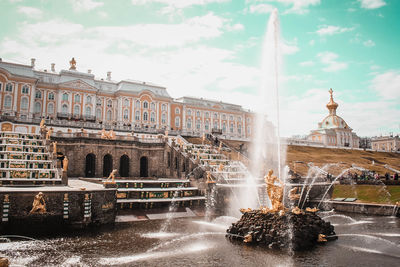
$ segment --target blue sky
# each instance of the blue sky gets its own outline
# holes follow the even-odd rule
[[[56,1],[0,0],[0,21],[3,26],[0,32],[0,57],[7,61],[29,64],[30,58],[36,58],[38,69],[49,69],[51,63],[56,63],[56,70],[68,69],[68,62],[72,56],[76,57],[78,70],[83,71],[90,69],[100,78],[104,78],[107,71],[111,71],[114,81],[127,78],[157,83],[166,86],[173,97],[186,95],[216,99],[240,104],[247,108],[252,108],[260,82],[262,44],[270,12],[275,8],[279,9],[284,57],[283,80],[281,95],[282,135],[308,134],[327,113],[325,105],[329,99],[328,89],[332,87],[335,92],[335,99],[339,104],[338,112],[359,135],[366,136],[400,132],[400,55],[399,51],[400,35],[400,1],[394,0],[172,0],[80,0]]]

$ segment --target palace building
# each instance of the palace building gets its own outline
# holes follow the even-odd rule
[[[5,62],[0,59],[0,111],[1,121],[9,121],[13,122],[3,126],[9,130],[24,132],[38,132],[38,128],[34,126],[44,117],[47,125],[68,128],[72,130],[81,128],[97,130],[104,128],[116,131],[140,131],[152,133],[160,133],[166,130],[184,135],[198,135],[215,132],[220,134],[229,139],[245,139],[250,138],[254,114],[238,105],[200,98],[186,97],[174,99],[169,95],[165,87],[150,83],[131,80],[113,81],[109,71],[105,79],[97,79],[91,71],[81,72],[77,70],[74,57],[70,62],[70,69],[56,72],[54,63],[49,70],[35,70],[35,59],[31,59],[31,64],[27,65]]]
[[[326,106],[329,111],[329,115],[324,118],[322,122],[318,123],[318,129],[312,130],[307,139],[311,141],[320,143],[326,146],[347,147],[355,148],[359,148],[359,137],[352,130],[345,121],[345,120],[336,114],[336,109],[338,108],[338,104],[333,100],[333,91],[334,90],[330,89],[330,101]]]

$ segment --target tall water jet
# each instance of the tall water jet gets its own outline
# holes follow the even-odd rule
[[[279,97],[280,77],[282,61],[281,50],[280,25],[277,8],[271,14],[268,23],[263,46],[261,69],[261,83],[259,88],[258,97],[259,101],[254,108],[257,114],[255,124],[255,132],[253,138],[251,158],[251,170],[254,176],[259,177],[265,175],[265,170],[270,168],[277,171],[278,177],[282,177],[281,173],[284,163],[282,159],[280,136],[279,109]]]

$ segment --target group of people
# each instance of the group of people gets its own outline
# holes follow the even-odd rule
[[[379,180],[384,177],[380,176],[378,173],[377,173],[373,171],[369,172],[364,171],[359,174],[356,172],[353,173],[349,171],[345,177],[343,178],[351,179],[355,181],[374,181]],[[394,175],[390,175],[387,171],[384,176],[385,179],[386,181],[391,180],[395,180],[395,181],[399,180],[399,174],[397,173],[392,174]]]

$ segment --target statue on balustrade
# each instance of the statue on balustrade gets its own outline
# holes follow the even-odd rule
[[[63,163],[63,171],[66,172],[67,172],[68,168],[69,161],[67,157],[68,156],[64,156]]]

